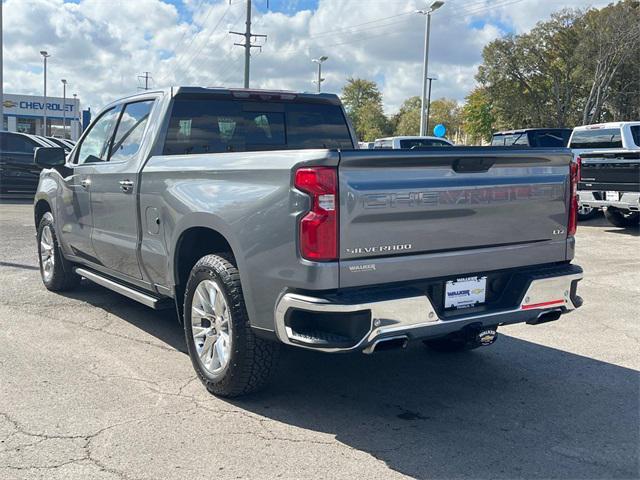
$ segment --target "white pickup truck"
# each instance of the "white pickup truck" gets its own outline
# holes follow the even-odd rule
[[[575,128],[569,140],[569,147],[576,156],[583,156],[588,152],[592,154],[601,154],[605,156],[619,152],[640,152],[640,121],[634,122],[613,122],[581,126]],[[579,207],[578,216],[579,220],[586,220],[594,217],[602,207],[606,207],[607,191],[598,191],[593,188],[593,182],[582,182],[579,187]],[[608,217],[615,214],[614,210],[610,210]],[[609,192],[609,197],[614,198],[613,192]]]

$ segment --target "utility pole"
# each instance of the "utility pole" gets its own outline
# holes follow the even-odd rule
[[[149,90],[149,80],[153,78],[149,76],[150,72],[144,72],[143,71],[144,75],[140,75],[136,78],[140,79],[144,79],[144,87],[138,87],[138,89],[147,90]]]
[[[244,37],[244,43],[233,43],[237,46],[241,46],[245,48],[244,77],[244,88],[249,88],[250,78],[250,64],[251,48],[262,48],[262,45],[252,44],[252,39],[260,37],[266,39],[268,35],[260,34],[252,34],[251,29],[251,16],[252,0],[247,0],[246,19],[246,27],[245,32],[240,32],[230,31],[231,34],[239,35]]]
[[[323,55],[323,56],[311,60],[316,63],[317,63],[318,67],[317,80],[316,79],[317,87],[317,93],[321,93],[321,83],[325,80],[322,76],[322,63],[328,59],[328,57]]]
[[[47,58],[51,56],[48,52],[43,50],[44,51],[40,51],[44,61],[44,90],[43,94],[44,98],[44,110],[43,125],[43,136],[47,136]]]
[[[424,54],[423,67],[422,86],[421,107],[420,130],[420,136],[425,136],[426,132],[425,113],[427,88],[428,68],[429,43],[430,33],[431,14],[444,5],[444,1],[438,0],[432,2],[428,10],[418,10],[415,12],[426,16],[426,21],[424,43]]]
[[[427,77],[428,83],[428,94],[426,106],[426,123],[425,132],[429,132],[429,123],[430,107],[431,89],[432,85],[432,81],[438,79],[431,77]]]
[[[61,79],[61,81],[63,85],[63,138],[66,139],[66,90],[67,80],[65,79]]]

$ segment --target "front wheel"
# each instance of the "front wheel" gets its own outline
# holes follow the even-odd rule
[[[199,260],[193,268],[186,287],[184,309],[184,325],[187,347],[193,365],[199,378],[212,394],[225,397],[233,397],[243,395],[258,390],[268,382],[275,367],[279,345],[256,337],[251,328],[243,297],[238,270],[229,259],[216,255],[207,255]]]
[[[604,213],[607,220],[614,226],[623,228],[634,227],[638,226],[640,223],[640,213],[636,212],[632,212],[626,211],[613,207],[607,207]]]
[[[37,237],[40,270],[42,280],[46,288],[51,291],[63,291],[73,289],[80,283],[81,277],[73,271],[72,264],[65,259],[62,254],[55,231],[53,215],[47,211],[43,216],[38,226]]]

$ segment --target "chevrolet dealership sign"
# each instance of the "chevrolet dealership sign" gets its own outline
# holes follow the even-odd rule
[[[5,115],[26,116],[36,116],[41,117],[44,113],[45,106],[43,97],[25,95],[3,94],[3,106]],[[69,118],[77,116],[78,106],[78,100],[71,99],[67,98],[65,103],[62,98],[56,97],[47,97],[47,107],[46,112],[48,117],[63,117],[63,107],[66,112],[66,116]]]

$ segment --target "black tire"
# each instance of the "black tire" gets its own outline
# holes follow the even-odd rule
[[[197,375],[210,393],[223,397],[235,397],[257,391],[267,384],[276,366],[279,349],[279,344],[256,337],[251,327],[245,305],[238,271],[235,265],[227,258],[216,255],[207,255],[199,260],[191,271],[185,292],[184,307],[184,322],[185,338],[189,355]],[[216,283],[223,295],[227,305],[231,327],[231,349],[228,362],[222,371],[215,375],[205,368],[197,352],[193,335],[192,316],[192,306],[196,289],[203,280],[210,280]]]
[[[607,207],[604,213],[607,220],[614,226],[623,228],[636,227],[640,224],[640,213],[636,212],[628,212],[612,207]]]
[[[46,212],[40,221],[37,232],[37,242],[38,254],[41,277],[44,284],[48,290],[57,292],[71,290],[79,285],[81,277],[74,272],[72,263],[66,260],[62,254],[55,231],[53,215],[49,212]],[[47,241],[51,244],[50,255],[53,259],[53,266],[45,276],[45,267],[43,264],[43,232],[48,231],[47,237]]]
[[[598,209],[592,207],[580,206],[578,210],[578,214],[577,216],[579,221],[584,221],[589,220],[596,217],[598,215],[599,211]]]

